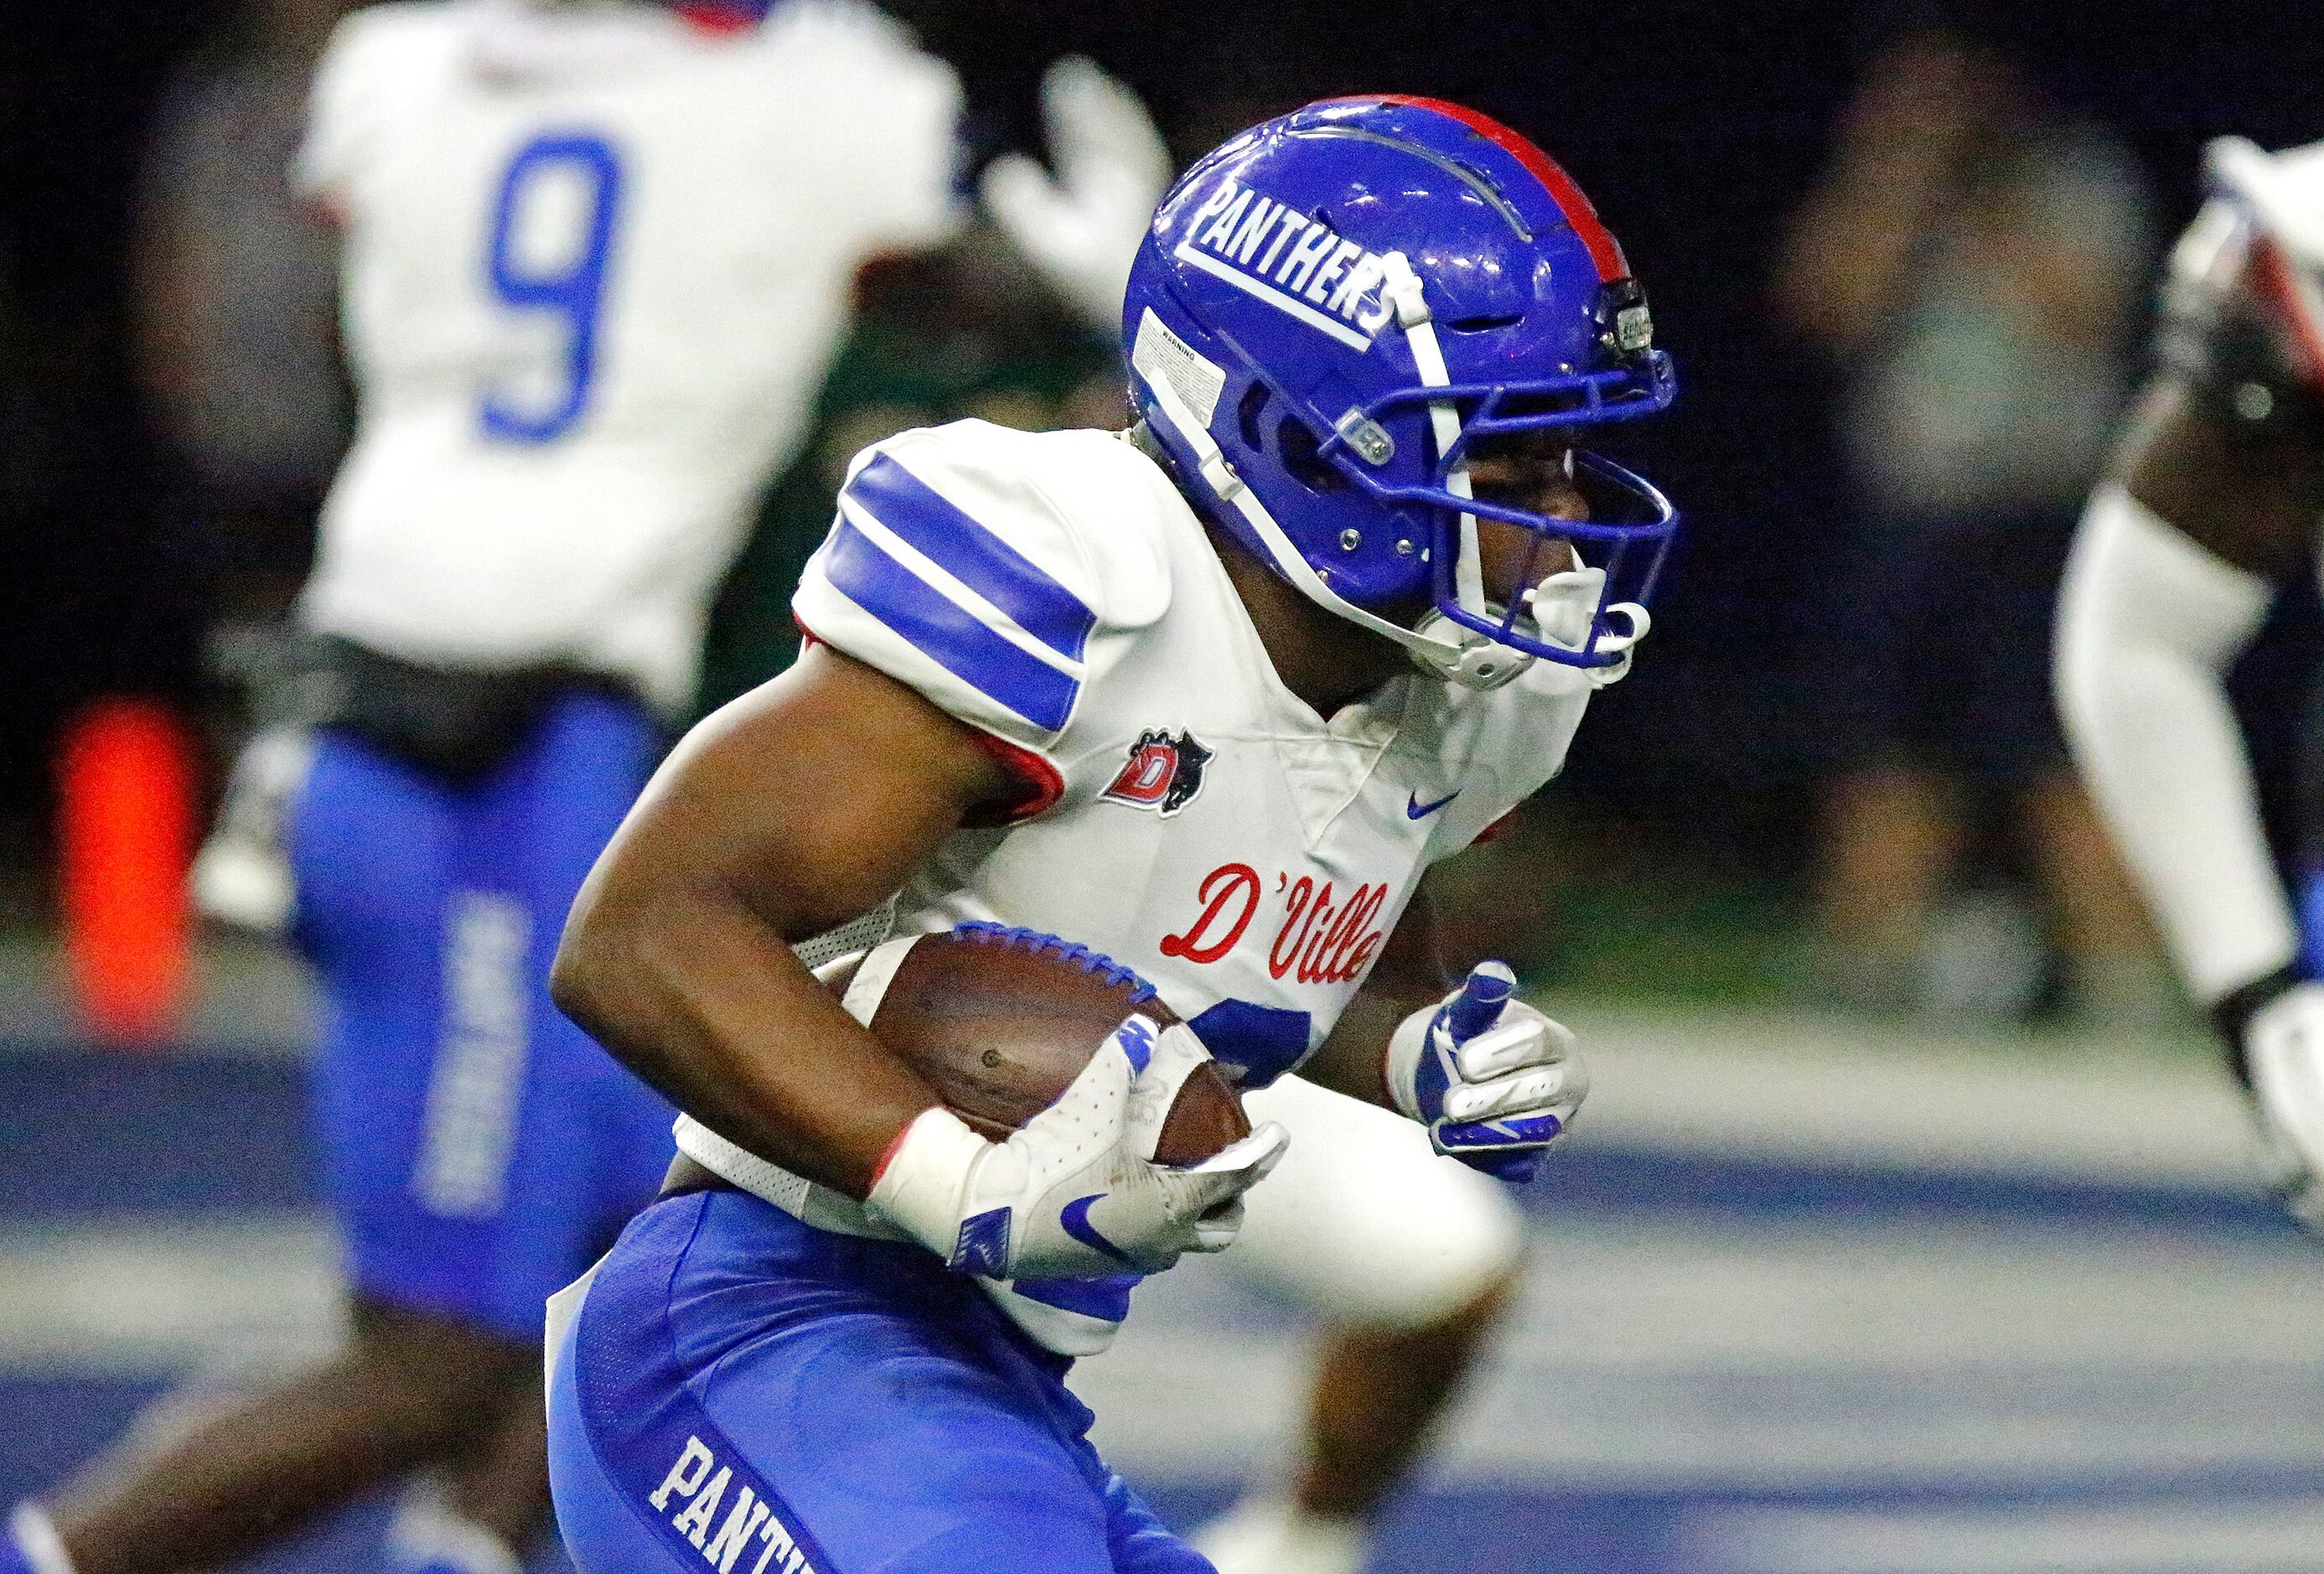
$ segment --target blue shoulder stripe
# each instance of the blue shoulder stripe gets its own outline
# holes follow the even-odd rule
[[[1060,654],[1079,660],[1096,620],[1094,612],[1074,594],[968,513],[943,497],[890,455],[880,454],[848,481],[843,492],[876,520],[1001,609],[1029,634]]]
[[[904,566],[843,517],[837,521],[824,553],[825,576],[834,586],[915,648],[1001,705],[1039,727],[1053,732],[1064,727],[1080,686],[1077,680],[1013,645]]]

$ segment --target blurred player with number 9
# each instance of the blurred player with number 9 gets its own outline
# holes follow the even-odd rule
[[[206,904],[251,924],[287,926],[317,968],[328,1008],[314,1081],[316,1142],[352,1285],[351,1332],[337,1358],[281,1388],[16,1515],[0,1553],[8,1574],[115,1574],[220,1565],[386,1478],[432,1465],[443,1477],[409,1495],[390,1534],[398,1568],[511,1574],[547,1512],[539,1380],[542,1306],[650,1196],[669,1159],[671,1110],[553,1009],[545,978],[569,900],[690,704],[706,611],[767,475],[798,450],[866,259],[942,239],[955,224],[957,82],[870,5],[834,0],[702,0],[680,5],[429,0],[356,11],[321,60],[295,179],[342,225],[345,337],[360,399],[356,438],[323,511],[318,561],[299,608],[309,641],[295,694],[304,726],[263,737],[245,758],[226,823],[197,871]]]

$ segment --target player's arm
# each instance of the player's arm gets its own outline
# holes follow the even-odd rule
[[[551,979],[558,1006],[680,1107],[751,1152],[860,1199],[869,1191],[881,1155],[907,1125],[938,1101],[932,1089],[846,1014],[793,953],[789,945],[872,908],[900,885],[976,805],[1003,796],[1010,785],[970,728],[875,670],[816,645],[786,674],[720,711],[692,732],[654,778],[598,862],[573,907]]]
[[[2227,670],[2258,630],[2272,598],[2276,557],[2264,521],[2284,506],[2280,476],[2236,473],[2230,443],[2181,385],[2167,381],[2150,391],[2123,469],[2093,492],[2062,580],[2054,655],[2058,703],[2072,752],[2126,860],[2146,892],[2167,944],[2191,991],[2214,1004],[2285,969],[2296,947],[2295,927],[2261,827],[2251,769],[2224,685]]]
[[[1588,1091],[1588,1079],[1570,1030],[1514,997],[1515,976],[1501,962],[1482,962],[1450,992],[1435,944],[1433,907],[1424,886],[1409,904],[1368,976],[1323,1046],[1301,1069],[1302,1075],[1337,1091],[1391,1109],[1426,1126],[1436,1151],[1510,1181],[1531,1179],[1547,1146],[1569,1123]]]
[[[2285,1185],[2302,1211],[2324,1218],[2324,991],[2294,973],[2299,933],[2261,825],[2250,764],[2225,690],[2225,673],[2261,625],[2275,588],[2307,571],[2324,508],[2324,432],[2314,388],[2260,350],[2269,321],[2247,269],[2237,264],[2204,354],[2181,355],[2145,394],[2116,472],[2092,494],[2061,586],[2055,656],[2059,706],[2078,764],[2154,910],[2165,941],[2191,990],[2211,1008],[2282,1156]]]
[[[2260,627],[2275,587],[2307,572],[2324,502],[2324,428],[2315,423],[2313,393],[2230,348],[2166,370],[2145,393],[2115,472],[2093,492],[2061,586],[2054,672],[2061,710],[2079,764],[2147,894],[2188,985],[2206,1002],[2217,1002],[2282,970],[2295,951],[2295,928],[2261,829],[2249,764],[2224,690],[2225,673]],[[2249,315],[2255,306],[2246,299],[2221,308]]]

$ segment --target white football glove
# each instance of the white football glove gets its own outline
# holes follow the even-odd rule
[[[984,205],[1005,234],[1076,312],[1109,338],[1119,332],[1130,267],[1172,174],[1169,155],[1149,115],[1137,95],[1085,58],[1068,57],[1050,66],[1040,85],[1043,115],[1054,177],[1035,160],[1016,153],[990,163],[980,184]]]
[[[1578,651],[1585,643],[1604,592],[1606,575],[1600,567],[1586,566],[1553,574],[1524,595],[1540,636],[1547,642]],[[1646,608],[1638,603],[1613,603],[1606,611],[1628,618],[1628,632],[1606,634],[1598,641],[1598,653],[1618,655],[1620,659],[1606,667],[1582,669],[1593,687],[1605,687],[1628,675],[1636,647],[1651,631],[1651,619]]]
[[[245,744],[233,769],[217,824],[198,852],[189,875],[193,906],[203,916],[262,935],[277,936],[288,931],[296,911],[296,884],[286,845],[288,824],[312,767],[313,736],[304,728],[274,725],[254,733]]]
[[[2324,1230],[2324,985],[2309,982],[2293,985],[2254,1011],[2244,1027],[2239,1048],[2260,1129],[2277,1168],[2273,1182],[2290,1210],[2312,1229]]]
[[[1392,1035],[1385,1061],[1386,1082],[1399,1111],[1427,1127],[1435,1150],[1506,1181],[1526,1182],[1536,1173],[1547,1145],[1568,1126],[1588,1091],[1588,1077],[1569,1029],[1514,998],[1515,976],[1504,962],[1486,962],[1474,968],[1460,988],[1436,1005],[1409,1015]]]
[[[1231,1244],[1242,1223],[1241,1194],[1270,1171],[1287,1146],[1287,1132],[1271,1121],[1204,1163],[1185,1168],[1156,1164],[1151,1158],[1164,1122],[1185,1077],[1208,1055],[1183,1024],[1158,1031],[1135,1016],[1115,1031],[1058,1100],[1001,1143],[985,1141],[947,1109],[935,1107],[916,1118],[877,1175],[865,1206],[900,1228],[956,1270],[999,1280],[1098,1277],[1167,1269],[1186,1251],[1216,1252]]]

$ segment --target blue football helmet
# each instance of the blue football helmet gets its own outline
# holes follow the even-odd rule
[[[1497,687],[1536,658],[1590,669],[1617,667],[1646,627],[1645,603],[1677,524],[1674,509],[1657,489],[1628,470],[1576,446],[1574,479],[1592,502],[1589,521],[1568,520],[1471,495],[1466,453],[1478,439],[1545,429],[1571,432],[1665,410],[1676,388],[1669,356],[1654,347],[1646,302],[1617,244],[1569,176],[1531,143],[1486,116],[1438,99],[1376,96],[1322,101],[1241,133],[1199,161],[1163,199],[1132,266],[1122,320],[1138,406],[1200,509],[1317,603],[1406,646],[1425,670],[1475,688]],[[1486,599],[1476,539],[1480,516],[1523,527],[1538,558],[1555,539],[1581,548],[1588,571],[1560,576],[1558,618],[1528,590],[1506,607]],[[1409,628],[1381,613],[1432,603]],[[1529,558],[1519,584],[1545,580]]]

